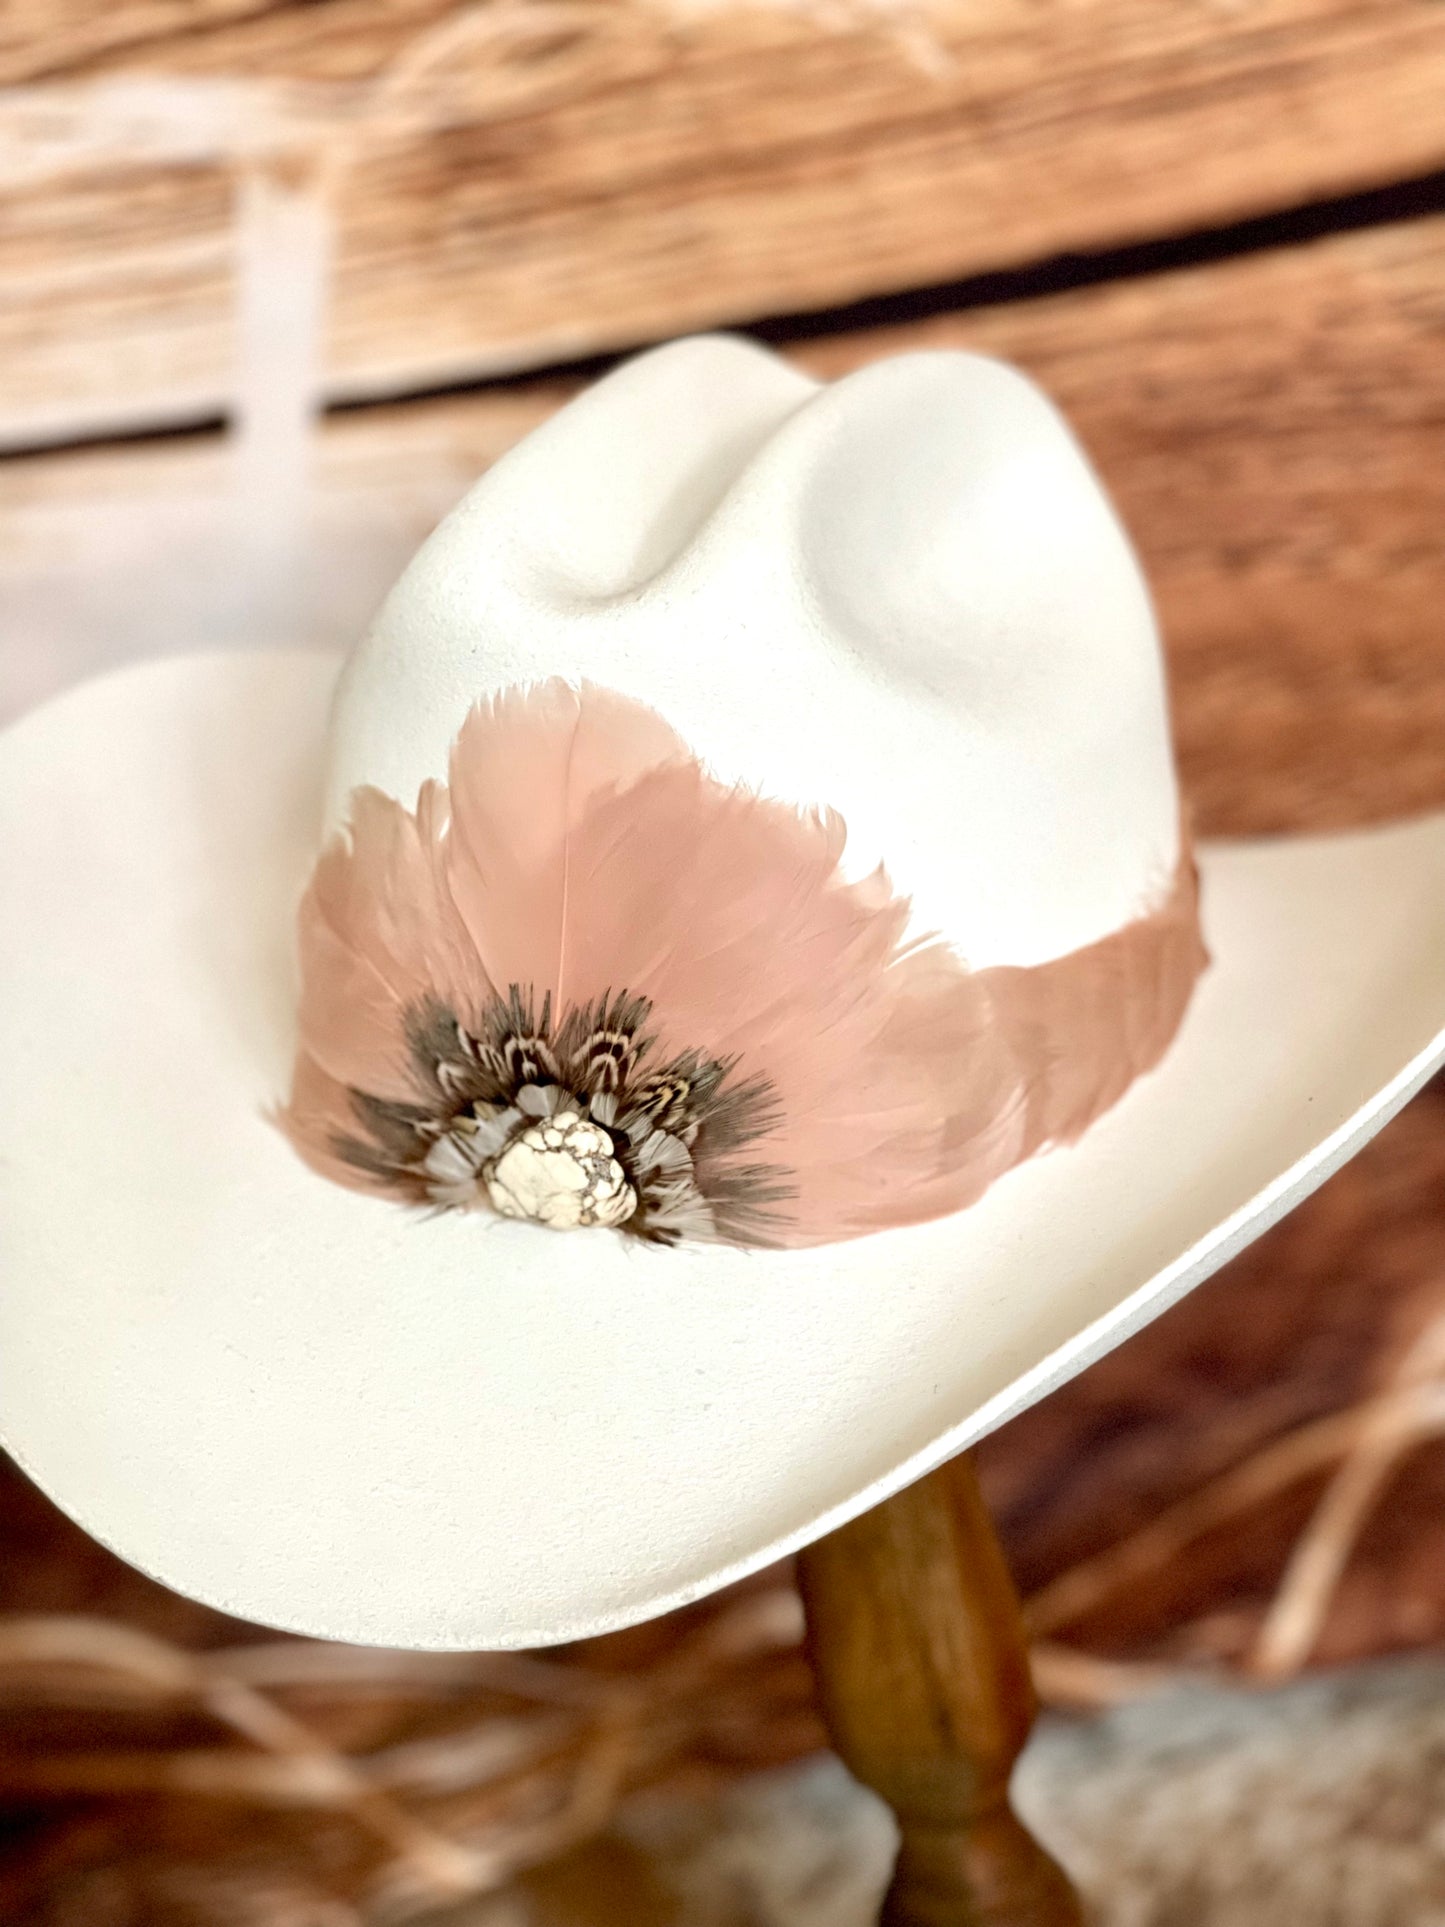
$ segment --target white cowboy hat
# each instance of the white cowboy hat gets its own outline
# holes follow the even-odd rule
[[[1197,851],[1209,967],[1199,968],[1155,631],[1141,577],[1095,479],[1052,408],[1016,373],[969,355],[905,356],[824,388],[742,342],[700,338],[649,354],[611,374],[495,466],[416,557],[349,666],[308,654],[205,655],[131,669],[64,695],[0,737],[0,1237],[0,1431],[9,1450],[62,1508],[138,1567],[217,1608],[313,1635],[432,1648],[554,1643],[637,1621],[717,1588],[865,1509],[1003,1422],[1173,1302],[1317,1185],[1392,1114],[1445,1056],[1445,822]],[[469,1177],[478,1209],[424,1216],[317,1176],[276,1125],[296,1042],[295,910],[320,846],[372,784],[399,835],[475,703],[494,728],[520,703],[645,705],[703,798],[805,824],[770,802],[837,808],[849,827],[843,868],[817,899],[882,916],[876,861],[952,949],[924,951],[960,995],[974,976],[1024,1005],[1038,1091],[1069,1069],[1091,1023],[1155,1026],[1119,1083],[1028,1134],[1036,1084],[1019,1086],[968,1204],[945,1196],[952,1166],[919,1136],[920,1190],[892,1178],[850,1217],[815,1216],[807,1244],[790,1237],[785,1184],[778,1240],[707,1241],[727,1220],[693,1147],[700,1233],[660,1247],[601,1225],[570,1235],[497,1216],[489,1202],[546,1217],[534,1179],[503,1184],[496,1161],[554,1104],[473,1106],[497,1143]],[[524,761],[512,773],[522,835],[552,803]],[[1146,959],[1079,996],[1078,958],[1118,956]],[[612,1198],[646,1191],[631,1138],[617,1140]],[[334,844],[332,880],[366,878]]]

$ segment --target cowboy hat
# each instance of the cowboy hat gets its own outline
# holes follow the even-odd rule
[[[907,355],[822,388],[756,347],[709,337],[651,352],[609,375],[496,464],[416,556],[350,663],[304,652],[203,655],[134,667],[61,696],[0,737],[0,1228],[0,1437],[40,1486],[95,1536],[164,1583],[232,1613],[312,1635],[431,1648],[552,1643],[632,1623],[708,1592],[859,1513],[1006,1420],[1163,1310],[1302,1198],[1384,1122],[1445,1057],[1445,820],[1336,837],[1191,847],[1181,826],[1157,637],[1139,571],[1095,477],[1052,407],[1016,372],[967,354]],[[753,919],[726,973],[716,955],[756,896],[756,865],[790,879],[776,921]],[[559,893],[538,886],[564,818],[572,852]],[[568,997],[539,963],[560,929],[572,947]]]

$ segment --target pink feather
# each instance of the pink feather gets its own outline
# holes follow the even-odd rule
[[[413,814],[375,791],[356,792],[350,834],[324,851],[299,914],[303,988],[296,1080],[281,1122],[302,1155],[330,1178],[410,1196],[402,1165],[408,1117],[438,1100],[416,1060],[417,1013],[440,1010],[466,1028],[515,985],[559,1026],[568,1010],[623,991],[650,1003],[651,1066],[692,1053],[729,1064],[732,1080],[766,1080],[769,1100],[747,1145],[698,1131],[692,1155],[701,1194],[747,1186],[749,1167],[765,1162],[787,1189],[766,1242],[805,1246],[932,1218],[971,1204],[1001,1172],[1049,1145],[1071,1142],[1168,1048],[1206,958],[1198,928],[1195,869],[1186,851],[1161,904],[1096,944],[1039,967],[968,970],[941,940],[907,940],[908,907],[881,872],[853,884],[839,874],[846,832],[836,813],[800,810],[714,781],[652,710],[606,690],[552,681],[483,702],[466,719],[452,750],[447,789],[428,784]],[[360,1165],[355,1140],[370,1122],[373,1131]]]

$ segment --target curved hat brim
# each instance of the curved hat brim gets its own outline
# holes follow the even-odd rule
[[[1392,1114],[1445,1057],[1445,818],[1332,838],[1202,848],[1210,968],[1167,1060],[1079,1143],[1008,1174],[978,1205],[947,1220],[811,1251],[648,1250],[606,1233],[572,1237],[471,1216],[423,1219],[335,1188],[304,1169],[267,1118],[290,1072],[293,905],[315,854],[322,745],[334,658],[270,654],[194,657],[126,671],[61,698],[0,737],[0,1237],[0,1438],[54,1501],[126,1559],[181,1591],[243,1617],[317,1636],[431,1648],[542,1645],[627,1625],[709,1592],[870,1506],[1018,1412],[1180,1297],[1319,1183]]]

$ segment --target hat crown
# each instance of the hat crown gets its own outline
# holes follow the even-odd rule
[[[728,337],[699,337],[642,355],[596,384],[500,460],[417,553],[346,671],[333,719],[327,807],[336,823],[354,786],[369,782],[409,804],[423,780],[444,774],[448,747],[472,703],[501,688],[557,675],[607,684],[660,710],[718,776],[803,805],[831,804],[847,819],[852,872],[883,862],[914,903],[916,927],[940,930],[974,964],[1043,962],[1118,928],[1158,896],[1176,863],[1178,810],[1158,641],[1141,573],[1100,486],[1057,412],[1024,377],[999,363],[957,352],[902,355],[823,387],[765,351]]]

